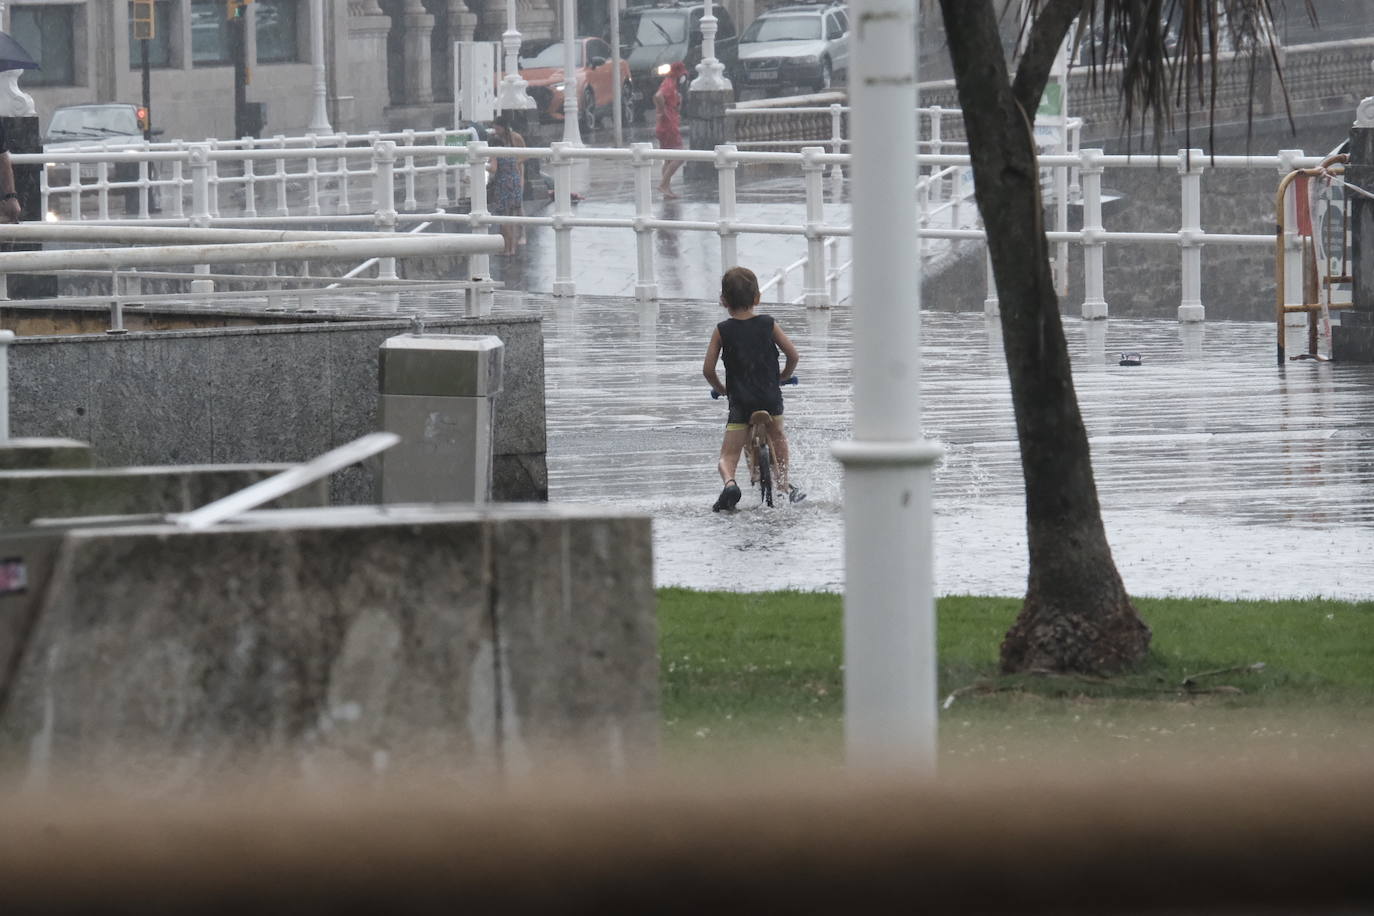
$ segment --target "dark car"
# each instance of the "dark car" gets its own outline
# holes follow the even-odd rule
[[[630,7],[622,13],[621,30],[622,53],[629,64],[634,97],[633,104],[637,117],[652,106],[652,96],[673,62],[682,60],[692,74],[702,58],[701,20],[704,14],[704,5],[696,3],[678,3],[669,5]],[[712,9],[717,21],[715,56],[724,66],[727,77],[733,79],[738,70],[738,34],[728,11],[714,3]]]
[[[93,103],[63,106],[54,111],[42,140],[44,153],[83,152],[116,152],[146,148],[145,133],[148,126],[148,114],[142,107],[124,103]],[[139,165],[133,162],[116,162],[109,167],[110,181],[123,183],[138,181]],[[59,189],[72,183],[70,166],[48,163],[49,189]],[[98,172],[98,163],[88,162],[79,164],[77,171],[79,184],[95,183]],[[138,206],[138,188],[126,188],[124,194],[126,211],[133,212]],[[149,208],[154,211],[160,209],[160,188],[152,187],[149,191]],[[148,164],[149,180],[157,180],[155,166]],[[152,135],[160,134],[161,130],[152,130]]]

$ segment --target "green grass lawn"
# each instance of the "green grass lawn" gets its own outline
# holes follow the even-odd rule
[[[981,765],[1072,760],[1127,761],[1169,755],[1191,761],[1248,760],[1276,754],[1289,761],[1337,755],[1374,756],[1374,601],[1354,603],[1319,600],[1232,602],[1207,599],[1137,599],[1137,608],[1155,632],[1150,660],[1140,671],[1103,681],[1090,678],[997,676],[998,645],[1020,606],[1016,598],[949,597],[938,601],[939,697],[955,696],[940,720],[940,759]],[[842,761],[842,684],[841,600],[838,595],[790,592],[751,594],[664,589],[659,592],[661,677],[665,748],[669,762],[731,761],[755,754],[828,764]],[[1205,672],[1242,667],[1247,669],[1205,676],[1188,688],[1183,680]]]

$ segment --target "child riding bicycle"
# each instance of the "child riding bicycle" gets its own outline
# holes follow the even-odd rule
[[[733,267],[722,276],[720,301],[731,316],[717,325],[709,342],[702,373],[716,393],[728,395],[729,413],[717,469],[725,485],[712,511],[733,509],[742,496],[734,477],[748,434],[749,417],[756,410],[766,410],[772,417],[768,435],[777,464],[777,489],[795,503],[805,498],[804,492],[788,483],[788,443],[783,427],[783,400],[780,385],[790,379],[800,358],[794,345],[771,316],[753,311],[761,299],[756,275],[747,268]],[[717,372],[717,362],[723,355],[727,383],[722,384]],[[778,369],[779,350],[787,360],[780,373]]]

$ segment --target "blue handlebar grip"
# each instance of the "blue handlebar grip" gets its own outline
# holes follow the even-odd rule
[[[786,385],[794,385],[799,384],[799,376],[793,374],[786,382],[780,383]]]
[[[720,393],[716,390],[712,388],[710,395],[713,400],[720,398]]]

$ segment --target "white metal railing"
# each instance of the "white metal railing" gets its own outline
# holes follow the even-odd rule
[[[609,149],[554,144],[550,147],[492,148],[479,141],[469,142],[462,159],[454,163],[452,147],[415,145],[398,149],[394,140],[378,140],[369,147],[310,147],[262,149],[246,145],[230,150],[197,143],[184,150],[152,150],[109,153],[110,161],[179,165],[190,190],[191,209],[149,222],[192,227],[250,225],[303,226],[321,223],[318,177],[327,173],[367,176],[371,190],[365,205],[351,195],[349,212],[337,201],[329,224],[387,231],[424,222],[460,224],[480,233],[503,224],[552,228],[555,239],[554,295],[573,296],[573,233],[580,228],[618,228],[634,234],[636,249],[636,297],[642,300],[657,298],[653,236],[658,229],[716,234],[723,264],[737,263],[737,238],[751,233],[803,239],[808,253],[783,273],[801,271],[801,301],[814,307],[834,304],[832,278],[847,268],[827,262],[839,250],[826,240],[850,237],[850,226],[827,221],[824,173],[843,176],[850,155],[809,146],[798,152],[742,150],[728,144],[712,150],[662,150],[643,143]],[[1107,244],[1177,245],[1183,289],[1178,316],[1185,321],[1202,318],[1200,252],[1202,245],[1257,246],[1273,244],[1272,235],[1207,233],[1201,223],[1199,202],[1207,169],[1261,169],[1275,174],[1320,162],[1298,150],[1281,151],[1277,156],[1208,156],[1197,149],[1164,156],[1108,156],[1098,149],[1040,156],[1041,167],[1061,176],[1080,175],[1083,229],[1069,232],[1061,216],[1047,235],[1061,256],[1074,243],[1084,249],[1084,316],[1101,317],[1107,313],[1102,254]],[[482,187],[492,156],[541,159],[554,178],[553,214],[540,216],[499,216],[488,213],[484,194],[470,195],[471,212],[406,212],[415,194],[403,177],[399,191],[395,172],[407,170],[409,161],[426,164],[446,177],[427,191],[429,203],[448,200],[446,186],[466,172],[468,187]],[[1111,232],[1102,225],[1101,175],[1108,168],[1175,168],[1180,176],[1181,224],[1147,232]],[[972,187],[968,159],[964,155],[920,153],[921,212],[916,230],[921,240],[979,241],[984,237],[966,203]],[[283,205],[272,215],[221,216],[213,202],[221,195],[212,167],[217,163],[273,161],[307,159],[288,174],[302,176],[306,214]],[[765,163],[789,166],[800,172],[804,218],[792,224],[751,222],[738,218],[735,177],[739,166]],[[717,213],[710,219],[664,219],[653,214],[654,170],[670,159],[714,165],[717,176]],[[572,211],[573,165],[580,161],[618,164],[632,171],[634,198],[622,216],[584,216]],[[473,254],[468,275],[488,277],[487,254]],[[1062,200],[1075,195],[1068,177],[1052,182]],[[395,277],[394,264],[382,257],[378,276]],[[998,307],[995,290],[989,285],[985,308],[994,313]],[[67,154],[67,161],[98,161],[92,154]],[[1267,208],[1269,198],[1256,198],[1257,215]],[[15,156],[16,161],[38,161],[38,156]],[[322,159],[337,160],[329,169],[319,166]],[[240,176],[219,176],[218,182],[241,180]],[[759,265],[761,274],[773,273],[769,265]],[[1061,289],[1068,280],[1061,266]],[[351,164],[340,170],[338,158]],[[108,206],[96,209],[108,218]]]

